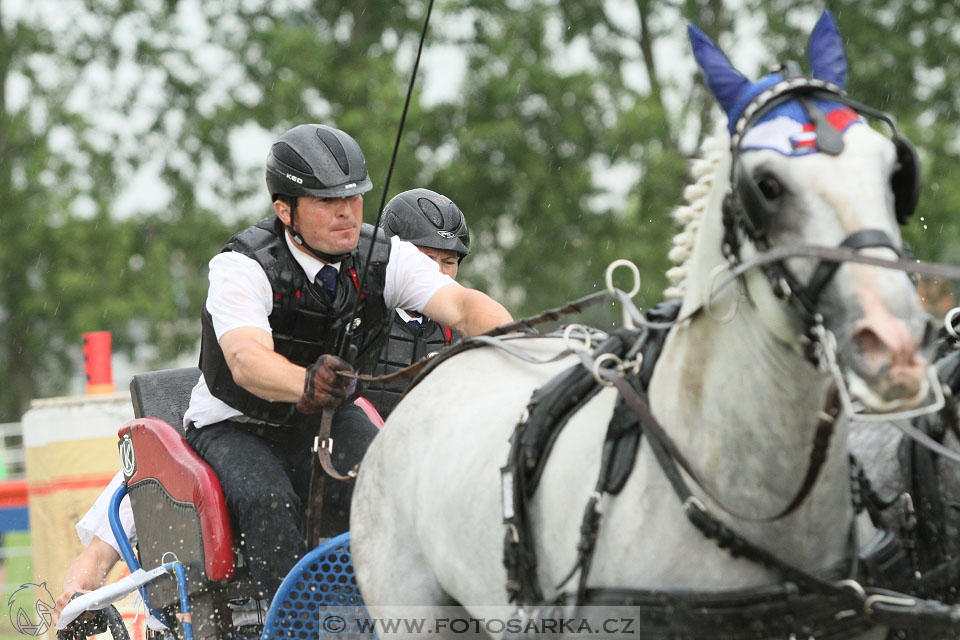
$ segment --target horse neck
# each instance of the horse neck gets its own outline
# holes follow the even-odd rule
[[[805,360],[794,347],[783,341],[783,325],[771,326],[781,319],[761,312],[733,286],[718,294],[710,313],[701,311],[694,319],[671,330],[649,386],[652,409],[718,499],[737,512],[759,517],[778,513],[798,491],[808,470],[819,412],[825,408],[830,379]],[[736,527],[760,544],[765,539],[779,547],[786,539],[832,540],[836,554],[824,549],[796,547],[794,561],[805,563],[844,553],[846,526],[851,517],[846,449],[846,425],[836,424],[828,454],[811,494],[792,515],[771,525],[738,521]],[[681,315],[706,301],[715,268],[725,262],[720,250],[722,234],[721,202],[728,183],[725,174],[728,170],[722,162],[711,190],[709,203],[697,233]],[[736,315],[724,322],[732,304],[737,304]],[[758,286],[754,280],[751,297]]]

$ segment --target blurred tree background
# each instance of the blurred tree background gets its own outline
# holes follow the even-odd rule
[[[207,262],[232,232],[270,212],[261,169],[271,139],[301,121],[331,123],[355,135],[366,154],[374,185],[365,202],[366,221],[375,219],[427,0],[79,0],[50,4],[0,0],[0,274],[0,422],[18,420],[31,398],[63,393],[77,376],[80,336],[84,331],[111,330],[117,347],[145,366],[162,366],[177,355],[196,353]],[[922,154],[925,180],[919,209],[905,234],[919,258],[957,262],[960,257],[960,236],[954,212],[960,205],[960,64],[957,5],[953,0],[831,0],[813,5],[782,0],[744,0],[734,8],[718,0],[438,0],[390,194],[423,185],[451,196],[467,214],[474,242],[461,279],[502,299],[517,317],[596,291],[608,261],[625,256],[639,264],[644,281],[639,303],[647,307],[660,299],[673,225],[669,215],[688,181],[687,164],[703,137],[714,131],[719,114],[698,82],[684,31],[693,21],[721,44],[744,73],[753,77],[781,58],[805,59],[806,36],[823,7],[833,10],[847,43],[852,97],[892,113]],[[615,318],[606,308],[587,315],[588,323],[608,324]]]

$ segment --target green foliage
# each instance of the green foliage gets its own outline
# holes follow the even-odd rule
[[[112,330],[117,347],[128,350],[147,339],[167,357],[180,348],[192,349],[197,329],[184,321],[196,317],[205,292],[204,264],[227,230],[214,212],[194,206],[191,198],[174,199],[164,211],[131,216],[113,210],[124,181],[154,151],[147,140],[131,149],[124,125],[133,114],[136,99],[119,89],[115,93],[94,95],[77,80],[95,72],[109,75],[108,67],[120,61],[120,53],[105,36],[117,22],[85,22],[86,28],[62,22],[50,27],[42,14],[23,7],[21,15],[0,14],[0,85],[9,89],[0,94],[0,199],[4,203],[0,265],[4,285],[0,292],[0,421],[17,420],[32,397],[62,393],[74,370],[83,331]]]

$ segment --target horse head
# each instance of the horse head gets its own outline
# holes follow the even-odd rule
[[[898,132],[891,118],[846,97],[847,66],[841,37],[830,12],[824,12],[811,35],[808,48],[811,74],[804,76],[792,61],[754,82],[735,69],[721,50],[697,27],[688,28],[694,52],[709,88],[727,116],[730,147],[710,186],[716,215],[699,223],[694,250],[684,271],[687,293],[684,307],[713,302],[719,265],[740,263],[768,249],[797,246],[845,247],[873,257],[895,259],[905,256],[899,225],[907,221],[916,204],[919,178],[916,152]],[[742,288],[749,302],[739,306],[755,314],[777,341],[817,365],[833,359],[835,382],[872,412],[886,412],[918,406],[928,398],[930,323],[910,278],[904,272],[860,263],[819,261],[808,256],[794,256],[746,273]],[[893,131],[892,139],[868,125],[867,118],[883,120]]]

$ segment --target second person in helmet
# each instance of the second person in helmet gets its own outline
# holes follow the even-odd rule
[[[406,191],[394,197],[384,208],[381,225],[387,237],[395,237],[410,242],[439,265],[440,272],[453,278],[457,275],[459,264],[469,253],[470,236],[466,221],[460,209],[449,198],[428,189],[419,188]],[[388,337],[374,372],[375,376],[389,375],[462,338],[461,334],[413,311],[398,308],[393,315]],[[369,384],[364,395],[376,408],[384,419],[389,415],[410,383],[409,379],[384,382],[375,381]]]

